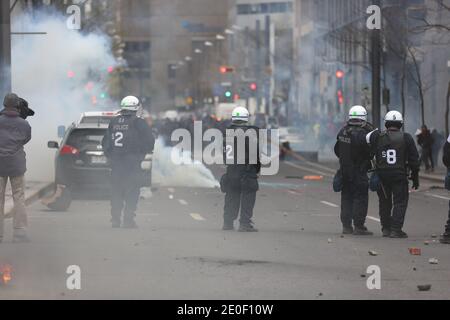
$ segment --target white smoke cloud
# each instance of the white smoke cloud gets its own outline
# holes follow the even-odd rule
[[[173,161],[173,148],[164,145],[163,139],[158,139],[155,145],[153,160],[152,177],[152,183],[156,185],[175,187],[190,187],[213,188],[219,188],[219,183],[210,170],[203,165],[202,163],[194,161],[179,161],[187,164],[181,165],[176,165]],[[184,151],[180,157],[190,159],[192,159],[190,152]]]
[[[36,16],[24,15],[14,18],[12,29],[16,32],[43,31],[47,35],[14,35],[12,41],[12,73],[13,91],[28,100],[31,106],[36,112],[36,117],[28,119],[33,128],[33,139],[27,147],[28,180],[52,180],[54,175],[54,151],[46,149],[47,140],[57,140],[57,126],[66,125],[78,120],[82,111],[97,109],[91,102],[92,96],[99,96],[106,86],[108,67],[117,65],[110,49],[109,37],[98,33],[85,35],[75,30],[69,30],[66,26],[66,17],[59,14],[41,13]],[[85,86],[91,80],[93,84],[92,92],[88,92]],[[73,78],[68,77],[69,72],[74,74]]]

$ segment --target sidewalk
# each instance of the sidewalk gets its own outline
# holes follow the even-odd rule
[[[26,181],[25,194],[26,204],[28,205],[39,199],[41,197],[52,188],[53,184],[54,183],[46,182],[30,181]],[[5,215],[8,215],[12,210],[14,206],[13,203],[12,194],[9,182],[6,190],[5,209]]]

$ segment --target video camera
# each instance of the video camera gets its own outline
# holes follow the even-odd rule
[[[35,114],[34,110],[30,109],[29,106],[28,102],[24,99],[19,97],[18,108],[20,115],[21,118],[26,119],[29,117],[34,116]]]

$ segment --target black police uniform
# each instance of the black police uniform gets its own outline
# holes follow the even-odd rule
[[[111,166],[111,181],[112,185],[111,200],[111,212],[113,225],[117,226],[120,225],[122,211],[124,211],[124,226],[133,226],[135,214],[140,193],[140,189],[143,185],[141,164],[147,154],[153,151],[155,140],[151,129],[143,119],[137,117],[135,113],[123,112],[111,121],[111,122],[102,143],[106,156],[109,158]]]
[[[445,144],[443,154],[443,161],[445,166],[446,166],[449,173],[450,175],[450,143],[447,141]],[[449,215],[445,230],[445,232],[441,238],[441,242],[444,243],[450,244],[450,201],[449,204]],[[448,184],[449,184],[450,181],[446,181],[447,188],[449,188]],[[448,176],[446,180],[450,179]]]
[[[340,165],[340,173],[342,177],[341,206],[341,221],[344,227],[344,233],[349,233],[353,232],[353,224],[355,227],[355,234],[370,234],[365,227],[368,208],[368,190],[369,186],[367,173],[370,169],[370,161],[373,157],[366,142],[366,135],[373,130],[373,126],[366,121],[351,119],[343,129],[339,132],[334,150],[336,155],[339,159]]]
[[[234,221],[238,218],[240,210],[240,226],[239,231],[257,231],[253,226],[252,218],[256,199],[256,194],[259,189],[258,178],[261,168],[259,152],[259,128],[252,126],[241,126],[233,124],[226,129],[232,130],[236,130],[237,136],[232,139],[225,134],[224,145],[224,159],[227,166],[226,172],[221,181],[222,192],[226,193],[225,197],[224,214],[224,230],[234,230]],[[238,139],[247,133],[250,129],[256,134],[249,137],[245,138],[245,154],[243,155],[238,152]]]
[[[411,135],[403,132],[397,128],[389,128],[384,132],[375,131],[370,135],[369,141],[375,153],[376,157],[377,172],[381,181],[380,187],[378,190],[380,218],[384,236],[399,237],[406,237],[402,230],[403,226],[409,199],[409,193],[408,172],[410,169],[416,190],[419,187],[418,176],[420,164],[417,148]]]

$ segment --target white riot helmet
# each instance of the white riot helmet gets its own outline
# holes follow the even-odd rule
[[[232,113],[232,122],[238,124],[247,124],[249,121],[249,116],[250,118],[249,112],[246,108],[242,107],[238,107],[234,109]]]
[[[138,98],[134,96],[128,96],[124,98],[121,103],[121,110],[126,111],[128,111],[137,112],[140,108],[141,107],[140,102]]]
[[[353,106],[349,111],[349,119],[358,119],[363,121],[367,121],[367,110],[362,106]]]
[[[398,124],[396,126],[402,127],[404,122],[403,119],[403,117],[401,113],[397,111],[391,111],[387,113],[385,117],[385,125],[387,126],[388,123]]]

